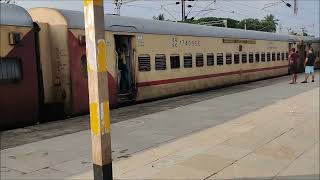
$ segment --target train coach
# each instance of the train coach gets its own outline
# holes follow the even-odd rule
[[[125,101],[138,101],[194,91],[213,87],[283,75],[288,73],[288,46],[297,47],[296,39],[292,36],[250,31],[210,27],[163,21],[159,21],[106,15],[105,31],[107,50],[108,72],[110,105],[114,107]],[[88,96],[86,66],[84,20],[82,12],[45,8],[35,8],[29,10],[30,15],[43,31],[39,31],[40,37],[45,37],[40,42],[40,47],[51,47],[41,50],[41,61],[50,62],[50,68],[42,68],[50,70],[51,87],[58,87],[64,93],[59,93],[60,96],[52,99],[61,99],[68,114],[75,114],[88,112]],[[121,73],[118,59],[122,47],[125,58],[126,74]],[[121,89],[121,84],[126,84],[126,92]],[[45,92],[44,95],[55,97],[49,93]],[[59,91],[50,91],[54,93]]]
[[[1,42],[0,57],[1,57],[0,62],[0,129],[4,129],[16,126],[21,126],[23,125],[37,122],[40,103],[39,98],[41,95],[39,89],[40,88],[39,83],[41,83],[38,75],[39,73],[35,43],[36,39],[35,35],[36,31],[33,27],[33,23],[32,19],[26,10],[18,6],[13,5],[1,4],[0,29]]]
[[[288,50],[293,47],[302,49],[308,46],[315,47],[319,46],[319,39],[307,38],[279,34],[204,26],[164,21],[158,21],[134,18],[105,15],[105,33],[107,49],[107,56],[110,105],[114,107],[128,101],[140,101],[154,99],[206,89],[284,75],[288,73]],[[38,88],[40,111],[44,114],[51,111],[61,111],[67,115],[83,114],[88,112],[88,92],[85,37],[83,12],[46,8],[33,8],[28,11],[32,18],[35,35],[35,61],[38,66]],[[12,124],[16,125],[13,119]]]

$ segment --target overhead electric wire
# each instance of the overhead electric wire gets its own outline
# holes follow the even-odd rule
[[[210,8],[211,5],[217,1],[216,0],[212,1],[209,5],[202,9],[199,13],[192,17],[195,18],[203,12],[203,10],[205,10],[209,8]]]
[[[196,1],[192,7],[190,9],[186,16],[188,17],[188,16],[192,10],[196,5],[199,0],[196,0]]]
[[[285,21],[290,22],[293,24],[296,24],[297,22],[298,21],[302,23],[305,23],[305,20],[302,20],[298,19],[295,17],[290,16],[281,14],[274,12],[263,9],[263,11],[280,16],[290,18]],[[225,0],[223,5],[226,6],[228,6],[228,5],[224,4],[227,3],[230,5],[229,6],[229,7],[232,6],[231,8],[238,8],[239,10],[239,7],[236,7],[233,5],[237,4],[243,6],[249,7],[258,11],[261,11],[261,9],[259,9],[256,7],[245,4],[240,3],[231,1],[232,0]],[[314,24],[315,23],[309,22],[306,23],[310,24]],[[303,26],[307,26],[305,25],[300,25]]]
[[[174,17],[172,18],[176,20],[174,21],[178,21],[175,16],[170,13],[165,7],[161,6],[161,8],[167,12],[171,17]]]
[[[231,0],[225,0],[216,5],[221,5],[224,7],[228,7],[234,9],[242,9],[241,12],[243,11],[247,11],[247,9],[245,9],[245,10],[240,7],[234,5],[238,5],[248,7],[257,11],[264,11],[268,13],[273,14],[280,16],[285,17],[292,19],[293,20],[288,20],[286,21],[297,23],[297,21],[301,22],[305,22],[305,20],[301,20],[296,18],[298,17],[293,17],[289,15],[285,15],[281,13],[266,10],[266,9],[261,10],[260,8],[250,5],[233,1]],[[202,1],[203,2],[202,0],[197,0],[191,8],[187,14],[187,16],[188,16],[195,13],[198,13],[193,16],[195,18],[199,16],[202,13],[206,13],[201,16],[211,13],[213,11],[219,11],[228,13],[233,14],[237,14],[242,16],[246,18],[251,18],[252,16],[253,15],[248,15],[237,12],[234,10],[227,11],[219,8],[210,9],[211,5],[217,1],[215,0],[214,0],[207,5],[207,6],[202,9],[198,11],[195,11],[195,8],[199,8],[201,7],[195,5],[198,5],[196,4]],[[142,0],[128,0],[123,2],[123,6],[128,6],[147,9],[150,9],[158,11],[164,10],[165,12],[175,19],[176,19],[174,15],[172,15],[172,11],[176,14],[180,14],[182,12],[174,10],[173,10],[166,8],[164,8],[164,6],[168,6],[176,4],[175,2],[171,3],[163,4],[161,8],[150,7],[146,6],[129,4],[134,2],[141,1]],[[309,24],[314,24],[316,23],[306,22]]]
[[[280,16],[284,16],[290,18],[290,19],[285,20],[294,24],[298,23],[296,22],[298,21],[302,23],[304,23],[307,21],[298,19],[295,17],[289,16],[277,13],[272,12],[270,11],[264,10],[264,11],[269,13],[272,14],[278,15]],[[256,7],[240,3],[233,3],[236,4],[249,7],[253,8],[257,10],[261,10],[256,8]],[[229,0],[225,0],[225,1],[229,1],[230,2],[226,2],[230,4],[230,6],[231,6],[235,7],[234,6]],[[309,22],[306,23],[310,24],[314,24],[315,23]]]
[[[225,0],[222,2],[226,2],[233,5],[236,4],[243,6],[244,6],[254,9],[258,11],[261,11],[261,10],[262,9],[257,8],[257,7],[246,4],[241,3],[232,1],[230,0]],[[301,22],[305,22],[305,20],[300,20],[295,17],[294,17],[287,15],[282,14],[277,12],[269,11],[265,9],[262,10],[262,11],[264,11],[268,13],[274,14],[280,16],[287,17],[292,19],[297,20]],[[238,8],[237,6],[236,8]]]

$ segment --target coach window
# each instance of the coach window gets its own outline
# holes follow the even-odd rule
[[[249,63],[253,63],[254,61],[254,57],[253,53],[249,53]]]
[[[166,70],[166,56],[163,54],[157,54],[155,57],[155,69],[158,70]]]
[[[272,61],[275,61],[276,59],[276,57],[275,52],[272,52]]]
[[[258,53],[255,53],[255,61],[258,62],[260,61],[260,53],[256,52]]]
[[[286,55],[282,52],[281,55],[281,60],[284,60],[286,58],[284,56]]]
[[[267,61],[271,61],[271,53],[269,52],[267,52]]]
[[[172,55],[170,57],[170,61],[171,69],[176,69],[180,68],[180,56],[177,54]]]
[[[21,33],[11,32],[9,34],[9,45],[17,45],[21,40],[22,33],[21,35]]]
[[[285,60],[288,60],[288,56],[289,56],[288,52],[286,52]]]
[[[139,71],[149,71],[151,70],[150,57],[149,55],[139,55],[138,57],[138,61]]]
[[[208,53],[207,56],[207,66],[214,66],[215,62],[214,64],[214,54],[212,53]]]
[[[13,83],[22,80],[22,66],[21,61],[20,59],[12,58],[1,58],[0,61],[0,82],[9,83]]]
[[[199,53],[197,53],[196,56],[196,67],[203,67],[204,65],[204,59],[203,54]]]
[[[223,65],[224,64],[223,60],[224,62],[224,58],[223,53],[218,53],[217,56],[217,65]]]
[[[184,57],[184,68],[192,68],[192,55],[190,54],[185,54]]]
[[[247,53],[243,53],[241,57],[242,63],[247,63]]]
[[[227,53],[226,56],[226,64],[232,64],[232,54],[231,53]]]
[[[240,58],[239,53],[235,53],[234,56],[234,64],[239,64],[240,62]]]
[[[262,52],[261,55],[261,61],[264,62],[266,61],[266,56],[264,52]]]
[[[277,60],[279,61],[281,59],[281,55],[279,51],[277,54]]]

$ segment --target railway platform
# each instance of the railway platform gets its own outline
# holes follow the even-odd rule
[[[205,92],[201,94],[182,96],[179,106],[177,99],[171,99],[176,105],[164,106],[170,99],[133,106],[126,110],[158,104],[157,108],[162,110],[153,111],[149,114],[139,114],[124,121],[115,122],[111,125],[112,133],[113,167],[114,179],[319,179],[319,77],[317,72],[316,83],[289,85],[289,76]],[[1,155],[1,179],[93,179],[91,159],[90,135],[88,129],[75,132],[62,134],[55,137],[49,135],[47,139],[41,132],[36,130],[43,139],[25,143],[16,143],[12,135],[11,140],[14,146],[2,146]],[[2,133],[1,143],[9,144],[3,138],[16,133],[18,137],[25,131],[31,131],[30,128]],[[57,125],[40,125],[45,129],[54,129]],[[60,126],[62,132],[68,132]],[[224,95],[218,96],[219,92]]]

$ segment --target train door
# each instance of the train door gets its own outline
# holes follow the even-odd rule
[[[84,39],[84,31],[77,32],[69,30],[68,33],[69,58],[70,62],[71,89],[72,108],[69,114],[83,114],[88,112],[89,103],[88,78],[86,54],[86,48]]]
[[[38,115],[39,121],[42,121],[44,117],[44,110],[43,112],[44,104],[44,91],[43,80],[42,69],[40,59],[40,40],[39,33],[41,30],[40,26],[35,22],[33,23],[34,27],[34,31],[35,35],[34,34],[35,40],[35,57],[37,66],[38,84],[38,91],[39,97],[38,101],[39,105],[39,117]]]
[[[134,100],[135,96],[136,96],[135,73],[134,68],[135,70],[134,59],[134,54],[132,46],[132,42],[133,36],[119,35],[115,35],[115,41],[116,63],[116,74],[118,94],[118,100],[120,103],[128,101]]]

